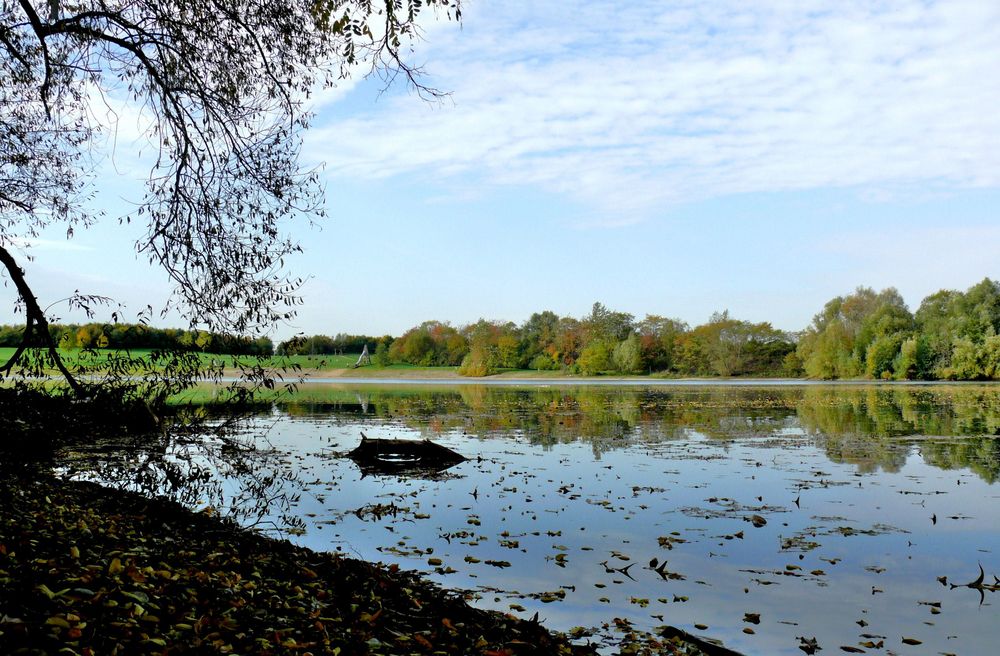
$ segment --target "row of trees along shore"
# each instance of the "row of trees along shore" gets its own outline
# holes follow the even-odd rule
[[[522,324],[484,320],[457,328],[440,321],[426,321],[398,337],[339,334],[335,336],[314,335],[281,342],[276,348],[267,336],[254,339],[204,331],[153,327],[143,324],[52,324],[47,327],[55,343],[64,348],[179,349],[221,354],[258,355],[319,355],[359,353],[367,344],[377,365],[457,366],[461,375],[486,376],[504,369],[558,370],[582,374],[656,374],[684,376],[729,376],[837,378],[981,380],[1000,379],[1000,283],[986,279],[964,292],[943,290],[926,297],[913,314],[893,287],[878,292],[864,286],[829,301],[803,332],[782,332],[771,325],[734,319],[728,312],[714,313],[707,323],[692,328],[680,320],[650,314],[641,320],[595,302],[589,315],[578,319],[545,311],[534,314]],[[0,325],[0,347],[20,344],[24,327]]]
[[[255,355],[270,356],[274,349],[272,340],[267,337],[249,338],[198,330],[153,327],[143,324],[114,323],[106,324],[92,322],[84,324],[47,324],[47,330],[54,343],[65,349],[89,349],[104,348],[111,349],[162,350],[166,349],[193,350],[226,355]],[[16,347],[22,342],[24,326],[0,325],[0,347]]]
[[[987,278],[964,292],[943,290],[926,297],[915,312],[911,312],[896,289],[890,288],[878,292],[864,286],[829,301],[803,332],[782,332],[771,325],[734,319],[728,312],[715,313],[707,323],[692,328],[680,320],[649,314],[642,320],[595,303],[589,315],[581,318],[561,317],[550,311],[535,313],[522,324],[484,320],[457,328],[441,321],[425,321],[397,338],[347,335],[302,337],[278,345],[278,354],[322,354],[359,352],[367,343],[377,365],[404,363],[419,366],[458,366],[460,374],[483,377],[505,369],[559,370],[589,375],[647,373],[682,376],[727,376],[896,379],[901,380],[1000,380],[1000,284]]]

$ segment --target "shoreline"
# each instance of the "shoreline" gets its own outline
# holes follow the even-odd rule
[[[634,654],[736,654],[717,643],[668,625],[657,635],[634,631],[623,631],[615,643],[580,643],[564,633],[547,628],[538,621],[469,605],[467,592],[442,587],[415,572],[330,552],[319,552],[237,526],[208,511],[194,512],[174,502],[86,482],[67,480],[39,471],[0,471],[0,492],[9,500],[0,511],[0,652],[131,653],[356,654],[478,654],[482,656],[597,656],[599,649]]]
[[[883,380],[853,379],[822,380],[802,378],[728,378],[714,377],[662,378],[647,376],[579,376],[562,374],[540,375],[526,375],[522,372],[505,372],[483,377],[462,376],[450,368],[439,369],[319,369],[300,372],[302,384],[466,385],[543,386],[588,386],[677,387],[818,387],[826,386],[843,387],[873,386],[886,387],[913,387],[998,385],[1000,381]]]
[[[0,476],[0,488],[11,500],[0,511],[0,651],[11,653],[19,649],[105,653],[119,651],[157,653],[169,648],[172,653],[302,653],[429,653],[442,649],[452,653],[486,654],[502,652],[512,641],[535,646],[517,653],[580,656],[597,652],[535,622],[469,606],[461,592],[446,590],[412,572],[330,553],[317,552],[238,527],[204,512],[194,513],[173,502],[41,474],[34,480]]]

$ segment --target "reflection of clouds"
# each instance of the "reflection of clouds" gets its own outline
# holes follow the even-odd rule
[[[426,107],[408,96],[391,98],[361,117],[320,121],[308,138],[312,152],[326,160],[333,175],[373,178],[419,173],[435,179],[468,175],[485,183],[538,185],[599,207],[603,222],[616,223],[665,203],[728,194],[858,185],[870,196],[931,183],[959,187],[997,186],[999,115],[987,110],[1000,102],[1000,86],[994,73],[1000,45],[994,37],[1000,20],[996,4],[972,2],[927,4],[900,0],[881,7],[862,3],[809,3],[771,8],[732,2],[667,7],[659,3],[597,6],[580,2],[542,8],[536,2],[470,5],[462,30],[439,29],[417,52],[433,64],[434,81],[454,93],[442,107]]]
[[[909,417],[952,413],[999,398],[992,388],[891,389],[864,396],[869,390],[835,387],[786,390],[780,399],[760,388],[744,394],[706,388],[650,395],[644,390],[495,390],[478,386],[464,396],[457,390],[343,385],[306,387],[293,415],[277,412],[258,421],[278,456],[294,462],[300,481],[310,481],[295,510],[314,524],[296,541],[317,550],[336,550],[425,572],[443,586],[481,591],[477,605],[505,610],[514,602],[555,630],[601,625],[619,616],[648,631],[664,623],[718,638],[744,653],[799,654],[797,636],[815,636],[827,652],[859,642],[861,633],[921,638],[929,652],[981,653],[995,634],[992,614],[978,609],[978,593],[942,587],[934,577],[971,581],[984,554],[1000,552],[1000,506],[982,502],[999,494],[975,475],[939,470],[912,453],[899,472],[858,473],[853,465],[832,463],[821,443],[781,420],[750,422],[759,432],[746,433],[749,408],[771,417],[789,417],[796,400],[859,412],[870,402],[894,407],[888,418],[905,406]],[[473,458],[455,468],[460,479],[433,481],[361,476],[352,463],[333,454],[354,447],[362,430],[372,436],[417,438],[426,434]],[[533,442],[532,413],[557,411],[559,417],[576,417],[585,412],[619,411],[637,406],[635,439],[595,457],[590,437],[547,445]],[[640,439],[647,424],[682,426],[690,420],[716,427],[713,434],[687,429],[659,442]],[[360,521],[352,511],[373,502],[410,508],[396,518]],[[803,553],[782,549],[783,538],[815,531],[817,547]],[[653,556],[686,579],[664,581],[645,567]],[[475,423],[478,415],[490,418],[487,424],[518,427],[464,434],[462,421]],[[559,590],[572,585],[564,601],[549,603],[516,595]],[[755,636],[742,634],[744,613],[761,613]],[[630,578],[605,572],[602,560],[618,567],[634,562]],[[510,561],[504,569],[464,560],[466,556]],[[932,618],[919,600],[943,601],[943,613]],[[435,574],[429,555],[458,571]],[[756,528],[744,518],[752,512],[766,516],[767,524]],[[900,531],[865,531],[888,522]],[[554,555],[566,554],[566,568],[556,566]],[[667,550],[658,538],[678,537]],[[517,540],[513,549],[501,545],[502,540]],[[964,513],[977,515],[971,519],[949,519]],[[441,433],[424,430],[436,421]],[[362,415],[359,394],[369,406]],[[989,575],[998,566],[983,562]]]
[[[638,441],[595,457],[586,441],[542,447],[528,443],[530,429],[519,435],[499,432],[463,436],[457,427],[440,435],[452,447],[484,458],[461,465],[462,480],[444,483],[359,479],[330,460],[316,468],[339,479],[348,500],[331,493],[326,505],[351,508],[373,500],[392,501],[432,515],[428,520],[379,523],[353,521],[304,536],[305,544],[317,548],[346,539],[360,555],[423,570],[442,585],[480,591],[475,605],[507,611],[512,602],[524,607],[523,618],[537,613],[549,628],[598,627],[619,616],[648,631],[663,623],[726,640],[726,645],[747,653],[798,654],[798,635],[815,636],[826,649],[857,643],[861,632],[919,637],[929,649],[951,651],[981,648],[986,615],[974,612],[979,596],[950,595],[933,578],[947,573],[953,580],[975,565],[977,550],[998,547],[996,509],[985,509],[977,523],[941,522],[931,532],[930,512],[943,517],[980,499],[988,487],[972,478],[949,494],[924,496],[925,506],[899,489],[935,490],[944,474],[912,457],[900,474],[885,472],[858,477],[852,466],[833,464],[809,436],[789,434],[786,424],[780,438],[745,436],[725,440],[696,433],[652,446]],[[433,412],[402,429],[397,405],[391,417],[345,418],[341,433],[385,430],[417,437]],[[525,398],[478,389],[472,414],[525,413]],[[742,519],[742,510],[700,517],[682,512],[687,507],[728,508],[735,502],[744,510],[767,506],[768,525],[756,529]],[[321,415],[281,425],[280,432],[302,445],[323,426]],[[428,410],[438,405],[456,413],[456,391],[419,392],[408,406]],[[818,528],[817,548],[803,554],[780,550],[781,537],[809,530]],[[433,555],[458,572],[435,575],[425,556],[403,557],[386,550],[402,543],[402,548],[433,548]],[[948,612],[935,618],[936,628],[925,632],[923,599],[943,599]],[[713,407],[698,416],[740,414],[706,393],[686,398]],[[653,555],[686,579],[663,581],[644,567]],[[559,590],[572,585],[563,601],[544,603],[529,594]],[[619,566],[631,563],[634,580],[606,572],[600,561]],[[762,614],[754,636],[742,634],[744,613]],[[502,569],[463,560],[467,557],[508,560],[513,566]],[[887,520],[910,532],[861,532]],[[670,550],[658,546],[658,536],[676,533],[683,539]],[[375,412],[384,399],[366,386],[364,390]],[[718,422],[740,432],[745,420]],[[553,556],[566,553],[567,567],[556,567]],[[789,564],[801,567],[801,577],[785,575]],[[502,548],[501,539],[518,540],[518,548]],[[470,538],[441,539],[467,530]],[[590,389],[590,408],[602,393]],[[801,508],[790,504],[797,492],[802,498]],[[857,533],[841,534],[839,526],[853,527]],[[742,530],[743,540],[722,537]],[[615,560],[612,551],[628,556],[630,561]],[[472,515],[482,521],[479,526],[466,523]],[[803,478],[814,486],[796,490]],[[323,504],[308,507],[322,516]],[[873,598],[873,585],[883,591]],[[870,625],[858,628],[861,617]]]

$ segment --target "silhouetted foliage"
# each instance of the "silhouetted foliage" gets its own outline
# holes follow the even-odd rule
[[[362,66],[391,78],[401,74],[423,93],[438,93],[418,83],[415,71],[404,62],[400,51],[416,33],[418,15],[430,6],[458,19],[460,0],[397,0],[346,2],[335,0],[221,0],[210,3],[163,0],[51,2],[12,0],[0,2],[0,239],[0,263],[17,290],[26,323],[16,354],[0,368],[3,373],[31,375],[57,369],[77,395],[88,395],[96,385],[126,387],[136,374],[133,362],[106,358],[103,375],[95,379],[93,365],[70,371],[61,360],[43,311],[12,251],[25,250],[43,229],[63,225],[68,235],[101,219],[82,202],[91,188],[89,151],[99,134],[115,127],[97,122],[92,97],[128,102],[151,124],[147,134],[157,153],[146,181],[146,194],[121,221],[142,223],[147,229],[136,250],[166,273],[175,291],[168,305],[206,333],[256,334],[294,315],[301,281],[285,272],[285,259],[300,248],[285,232],[288,220],[322,217],[322,190],[316,172],[299,166],[300,135],[311,119],[305,104],[318,85],[331,84]],[[219,378],[220,371],[203,371],[191,360],[171,369],[171,381]],[[110,300],[73,293],[69,305],[87,310]],[[264,385],[259,362],[243,365],[242,374]],[[140,323],[148,323],[152,310],[140,314]]]

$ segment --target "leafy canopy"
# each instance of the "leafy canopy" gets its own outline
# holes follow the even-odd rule
[[[214,329],[241,332],[266,327],[294,312],[299,281],[284,273],[284,258],[299,249],[281,227],[287,218],[322,216],[321,189],[315,171],[302,170],[298,163],[301,130],[310,122],[305,103],[318,84],[331,84],[362,66],[389,76],[402,75],[419,85],[416,71],[404,62],[402,48],[417,32],[417,15],[430,6],[458,19],[461,0],[169,0],[0,0],[0,217],[0,248],[21,247],[51,224],[65,224],[69,233],[97,219],[81,202],[89,189],[90,151],[98,134],[112,127],[95,120],[93,106],[103,96],[126,97],[151,121],[150,137],[157,149],[143,198],[123,221],[142,220],[148,229],[137,244],[138,251],[167,272],[175,287],[174,304],[192,320]]]

